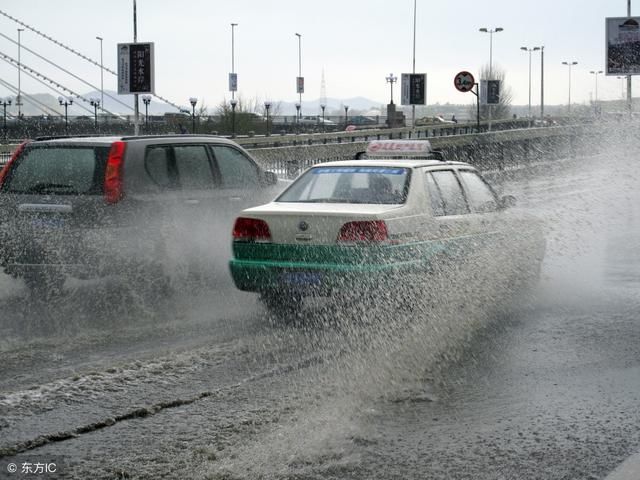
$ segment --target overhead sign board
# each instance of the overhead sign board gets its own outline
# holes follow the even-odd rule
[[[494,105],[500,103],[500,80],[480,80],[480,103],[484,105]]]
[[[234,92],[238,91],[237,90],[238,82],[237,75],[236,73],[229,73],[229,91]]]
[[[640,74],[640,17],[611,17],[605,19],[606,55],[606,75],[635,75]]]
[[[422,73],[418,74],[413,73],[409,74],[401,74],[401,105],[426,105],[426,74]]]
[[[475,80],[473,75],[467,71],[462,71],[457,74],[454,78],[454,84],[455,88],[461,92],[468,92],[472,90],[475,84]]]
[[[155,94],[154,55],[154,43],[150,42],[148,43],[126,43],[117,45],[118,71],[118,94]]]
[[[304,93],[304,77],[296,77],[296,93],[300,94]]]

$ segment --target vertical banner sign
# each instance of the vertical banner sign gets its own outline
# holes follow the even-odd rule
[[[237,74],[235,73],[229,73],[229,79],[228,77],[229,85],[229,91],[234,92],[236,92],[238,83]]]
[[[640,74],[640,17],[612,17],[605,19],[606,53],[606,75],[636,75]]]
[[[480,80],[480,103],[483,105],[494,105],[500,103],[500,80]]]
[[[401,105],[426,105],[426,74],[401,74]]]
[[[155,93],[154,57],[154,43],[130,43],[128,44],[118,44],[118,94],[151,94]]]
[[[296,77],[296,82],[297,86],[296,93],[300,94],[304,93],[304,77]]]

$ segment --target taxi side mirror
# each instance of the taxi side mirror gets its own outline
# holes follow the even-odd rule
[[[269,171],[265,171],[263,175],[263,181],[264,185],[269,185],[267,186],[276,185],[278,181],[277,175],[273,172]]]

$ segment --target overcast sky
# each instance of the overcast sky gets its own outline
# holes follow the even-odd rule
[[[298,31],[302,36],[302,73],[306,82],[303,100],[320,99],[322,74],[324,70],[327,97],[345,98],[363,96],[384,104],[389,100],[388,75],[412,71],[413,13],[414,0],[137,0],[139,41],[156,42],[156,93],[185,106],[192,95],[213,106],[230,97],[226,75],[231,71],[231,22],[239,24],[235,29],[235,69],[238,75],[238,92],[243,98],[296,101],[295,79],[298,71]],[[528,54],[519,47],[545,45],[545,104],[566,104],[568,96],[568,69],[561,61],[578,61],[572,72],[571,100],[582,104],[595,94],[595,76],[588,71],[604,69],[605,17],[626,16],[626,0],[417,0],[416,71],[428,73],[427,103],[473,103],[473,95],[460,93],[453,88],[453,76],[463,69],[476,74],[489,60],[489,35],[477,29],[503,27],[504,31],[493,35],[493,66],[502,68],[513,91],[515,105],[528,103]],[[100,61],[100,44],[96,36],[104,37],[104,65],[116,69],[116,43],[133,41],[132,0],[5,0],[0,3],[0,10],[90,57]],[[21,33],[21,43],[99,87],[99,69],[28,30]],[[82,93],[92,90],[21,49],[23,63]],[[598,98],[611,99],[622,97],[622,80],[599,75]],[[540,55],[534,52],[532,74],[532,104],[539,104],[540,82]],[[0,32],[17,41],[17,23],[0,15]],[[0,65],[0,79],[17,85],[17,69],[3,61]],[[28,93],[47,92],[46,88],[22,74],[22,89]],[[0,35],[0,52],[17,58],[18,46]],[[116,90],[116,76],[105,74],[105,89]],[[634,80],[634,90],[640,94],[640,81]],[[0,96],[11,93],[0,84]],[[640,14],[639,0],[631,13]],[[399,89],[394,89],[395,101],[399,102]]]

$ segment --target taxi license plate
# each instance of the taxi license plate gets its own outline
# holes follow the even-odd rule
[[[322,279],[322,274],[315,272],[286,272],[281,275],[280,279],[282,283],[288,286],[306,287],[317,286],[321,285]]]
[[[65,226],[65,220],[60,218],[39,218],[31,220],[31,227],[39,229],[57,229],[61,228]]]

